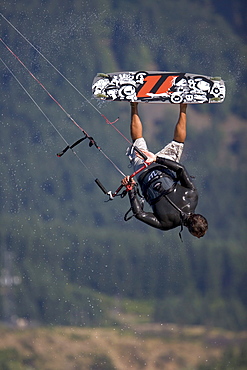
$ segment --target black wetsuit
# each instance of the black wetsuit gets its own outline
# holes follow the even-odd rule
[[[149,225],[162,230],[168,230],[181,225],[181,214],[180,210],[185,214],[193,213],[197,205],[198,199],[197,191],[188,174],[184,166],[178,163],[165,158],[157,157],[156,162],[152,164],[144,170],[138,178],[138,182],[145,198],[152,208],[153,213],[143,211],[141,204],[137,196],[135,188],[128,192],[130,200],[132,212],[137,219]],[[168,201],[170,200],[173,204],[173,205]]]

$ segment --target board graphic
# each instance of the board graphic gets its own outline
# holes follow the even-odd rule
[[[106,74],[100,73],[94,78],[92,86],[93,97],[103,100],[114,101],[143,102],[152,103],[169,103],[176,104],[185,103],[189,104],[216,103],[220,103],[224,101],[226,91],[224,81],[219,77],[210,77],[201,75],[186,73],[160,72],[141,71],[136,72],[119,72]]]

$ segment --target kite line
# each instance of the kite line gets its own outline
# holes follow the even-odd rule
[[[39,105],[12,71],[3,60],[4,59],[0,58],[1,61],[5,67],[24,91],[29,97],[40,111],[66,144],[66,148],[61,152],[57,154],[60,158],[68,149],[71,149],[73,153],[90,173],[94,177],[90,170],[81,159],[73,149],[75,146],[85,139],[89,139],[89,146],[95,146],[103,155],[114,167],[121,175],[125,177],[125,175],[113,161],[112,159],[108,157],[101,147],[99,147],[95,141],[74,119],[46,88],[40,81],[28,68],[23,62],[10,48],[3,40],[1,37],[0,40],[1,42],[12,56],[20,63],[29,74],[40,86],[48,95],[59,107],[66,115],[80,130],[85,136],[77,141],[77,142],[70,146],[68,142],[57,128],[45,113]],[[131,142],[118,130],[114,124],[118,121],[119,118],[112,122],[93,104],[91,102],[78,88],[69,81],[65,75],[61,72],[30,42],[9,20],[0,13],[2,17],[34,50],[40,54],[40,55],[63,79],[80,94],[87,103],[99,114],[105,119],[106,123],[111,125],[121,136],[131,144]],[[100,186],[98,179],[94,181]]]
[[[49,60],[46,57],[39,49],[35,47],[35,45],[28,40],[10,21],[0,12],[0,16],[21,36],[44,60],[65,80],[88,104],[102,117],[103,117],[107,124],[109,124],[125,139],[128,143],[132,144],[122,133],[114,124],[120,119],[118,118],[112,122],[88,99],[68,78]]]

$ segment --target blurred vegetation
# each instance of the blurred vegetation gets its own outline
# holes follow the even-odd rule
[[[23,330],[4,327],[0,327],[0,362],[1,370],[47,369],[96,369],[107,370],[125,368],[129,366],[134,369],[154,369],[165,369],[172,364],[174,370],[188,369],[201,370],[215,369],[220,370],[230,369],[235,370],[246,370],[246,333],[237,333],[219,329],[208,329],[204,327],[197,327],[161,324],[142,324],[135,322],[125,322],[121,328],[86,328],[58,326],[54,327],[34,327]]]
[[[226,350],[220,359],[214,359],[210,360],[207,364],[203,364],[198,366],[197,370],[209,370],[213,369],[218,370],[223,370],[227,369],[232,370],[238,369],[236,370],[245,370],[247,365],[247,357],[246,346],[240,346],[238,347],[230,348]]]
[[[138,299],[146,308],[146,302],[153,302],[150,320],[216,326],[237,330],[247,329],[246,314],[246,189],[246,98],[246,44],[241,20],[246,9],[237,1],[229,1],[228,10],[219,6],[223,2],[186,0],[129,1],[93,0],[89,2],[74,0],[57,5],[55,0],[14,1],[10,3],[4,0],[1,12],[21,32],[110,120],[121,117],[116,126],[128,137],[129,108],[120,103],[108,104],[91,100],[91,83],[96,73],[123,70],[157,70],[182,71],[222,77],[226,81],[227,97],[223,104],[188,107],[191,111],[203,120],[207,118],[209,125],[200,129],[200,122],[191,121],[184,157],[184,162],[190,173],[195,176],[200,198],[198,212],[205,214],[209,221],[210,229],[204,240],[194,240],[185,230],[182,244],[178,237],[178,230],[163,233],[141,224],[134,219],[127,223],[123,222],[123,216],[129,206],[128,199],[117,199],[108,203],[93,181],[97,176],[111,191],[118,187],[121,178],[95,148],[90,148],[84,141],[77,150],[88,170],[70,153],[59,159],[54,155],[66,146],[60,137],[6,69],[2,67],[1,80],[1,174],[0,195],[1,217],[1,261],[2,277],[6,267],[3,256],[10,251],[13,257],[11,272],[21,278],[21,285],[2,286],[1,305],[1,317],[6,319],[6,302],[12,302],[12,315],[47,324],[80,325],[111,325],[116,296],[120,309],[124,309],[124,299]],[[1,37],[26,64],[69,113],[96,141],[124,172],[130,171],[125,153],[126,143],[78,93],[71,88],[5,20],[1,18]],[[81,134],[5,48],[1,45],[1,57],[31,94],[68,142],[73,143]],[[149,146],[161,148],[164,138],[171,137],[177,113],[175,109],[163,119],[157,118],[150,123],[156,128]],[[238,17],[232,18],[230,10],[237,7]],[[140,107],[144,122],[147,107]]]

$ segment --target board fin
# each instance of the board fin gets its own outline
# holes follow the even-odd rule
[[[210,79],[213,81],[221,81],[221,77],[211,77]]]
[[[97,77],[104,78],[108,78],[111,77],[107,74],[103,73],[99,73],[98,72]]]
[[[106,98],[104,99],[108,98],[108,96],[104,94],[98,94],[94,96],[97,98],[102,98],[100,99]]]

